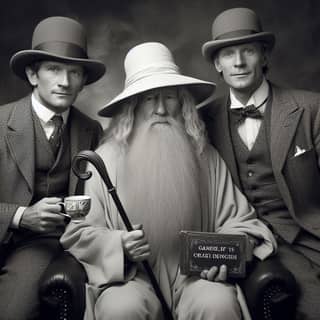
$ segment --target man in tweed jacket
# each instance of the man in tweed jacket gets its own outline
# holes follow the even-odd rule
[[[61,215],[59,202],[68,194],[82,193],[82,186],[77,184],[77,178],[70,172],[71,158],[81,150],[96,148],[102,128],[98,122],[89,118],[72,106],[83,86],[97,81],[105,72],[105,67],[102,63],[88,58],[86,52],[85,36],[83,28],[77,21],[63,17],[50,17],[40,22],[34,31],[31,50],[18,51],[11,59],[10,65],[15,74],[29,82],[33,89],[32,95],[0,107],[0,234],[1,248],[0,301],[1,319],[34,319],[38,317],[38,285],[40,277],[52,259],[61,249],[59,238],[66,225],[65,217]]]

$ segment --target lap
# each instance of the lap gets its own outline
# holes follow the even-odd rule
[[[38,286],[40,278],[52,259],[61,249],[58,239],[50,238],[51,239],[39,238],[16,248],[8,254],[0,273],[0,309],[4,319],[27,319],[27,315],[35,313],[38,305]]]

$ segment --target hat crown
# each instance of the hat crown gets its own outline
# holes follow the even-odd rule
[[[175,63],[172,55],[168,48],[162,44],[157,42],[148,42],[136,46],[130,50],[127,54],[124,62],[125,74],[126,74],[125,87],[127,87],[138,81],[142,79],[150,76],[154,76],[158,74],[180,74],[178,66]]]
[[[32,49],[46,51],[58,54],[61,53],[72,56],[82,58],[87,58],[87,43],[85,31],[82,25],[76,21],[70,18],[56,16],[58,17],[50,17],[43,20],[37,25],[34,31],[32,39]],[[66,48],[70,51],[67,53],[65,52]]]
[[[218,15],[214,21],[212,27],[212,34],[213,40],[217,40],[222,39],[228,37],[228,35],[232,36],[232,34],[236,32],[239,33],[243,32],[247,34],[250,33],[257,33],[262,32],[262,26],[260,21],[254,11],[247,8],[234,8],[225,11]]]

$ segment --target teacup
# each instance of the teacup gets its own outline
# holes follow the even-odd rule
[[[72,196],[69,196],[64,198],[64,202],[59,202],[59,204],[63,206],[64,213],[70,216],[71,220],[74,222],[80,222],[84,220],[90,209],[91,205],[91,200],[90,196],[84,195],[76,195]]]

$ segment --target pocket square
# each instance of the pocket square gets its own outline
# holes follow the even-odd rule
[[[295,150],[294,157],[296,157],[306,152],[306,149],[301,148],[297,145],[296,144]]]

